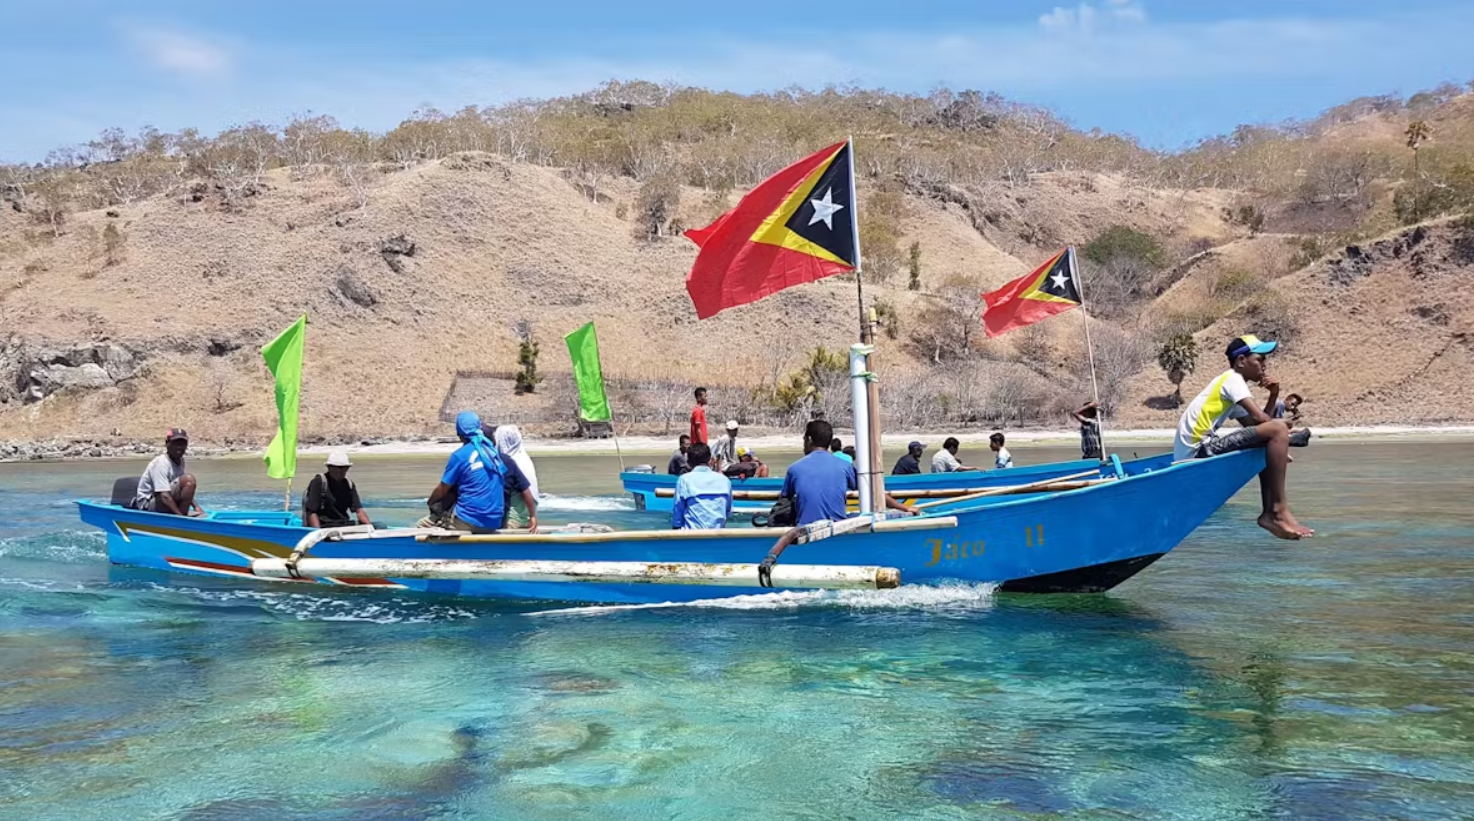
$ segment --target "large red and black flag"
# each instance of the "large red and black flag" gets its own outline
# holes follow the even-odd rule
[[[1011,282],[996,291],[982,295],[987,306],[982,315],[987,337],[994,337],[1080,306],[1082,302],[1078,285],[1078,278],[1074,248],[1070,247],[1053,257],[1032,273]]]
[[[684,234],[701,248],[685,283],[699,318],[708,318],[727,308],[750,303],[781,290],[835,274],[855,270],[859,257],[851,146],[849,141],[830,146],[784,169],[759,184],[732,209],[705,228],[687,230]]]

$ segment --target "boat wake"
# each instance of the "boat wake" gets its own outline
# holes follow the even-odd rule
[[[380,594],[343,596],[326,595],[320,590],[304,593],[241,589],[212,589],[156,584],[148,586],[155,593],[183,595],[208,606],[247,606],[303,621],[340,622],[363,622],[383,624],[418,624],[454,621],[477,618],[480,614],[471,609],[447,604],[398,597],[384,598]]]
[[[905,586],[891,590],[801,591],[786,591],[690,601],[617,605],[598,605],[537,611],[526,614],[534,616],[589,616],[648,610],[684,610],[692,608],[718,610],[766,611],[787,611],[816,608],[829,608],[865,612],[888,611],[921,611],[946,615],[968,615],[992,608],[997,585],[990,584],[951,584],[931,586]]]
[[[542,494],[538,501],[538,511],[612,512],[617,511],[636,511],[633,500],[627,497],[591,496],[560,496],[552,494]]]
[[[93,530],[62,531],[7,538],[0,538],[0,558],[37,560],[71,564],[93,564],[106,555],[106,541],[103,533]]]

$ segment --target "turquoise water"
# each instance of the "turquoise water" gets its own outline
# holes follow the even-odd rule
[[[1247,490],[1167,558],[1108,596],[1016,597],[973,588],[768,596],[701,605],[548,613],[526,606],[337,589],[308,590],[109,568],[100,534],[83,529],[66,499],[104,495],[113,476],[138,472],[142,462],[0,465],[0,819],[49,819],[1025,819],[1449,819],[1474,817],[1474,604],[1474,444],[1328,444],[1298,452],[1291,488],[1298,512],[1321,535],[1304,545],[1277,543],[1252,527],[1258,492]],[[619,498],[612,458],[540,458],[549,521],[651,522]],[[378,520],[408,523],[438,475],[438,459],[363,459],[353,473]],[[279,505],[282,491],[249,459],[196,462],[207,507]],[[1069,458],[1069,449],[1017,448],[1019,463]]]

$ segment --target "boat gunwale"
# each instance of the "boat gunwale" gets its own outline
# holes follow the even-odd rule
[[[652,529],[611,531],[606,533],[554,533],[538,534],[516,533],[464,534],[472,539],[456,535],[448,536],[432,532],[421,535],[401,534],[382,538],[409,538],[419,543],[434,544],[478,543],[505,544],[609,543],[625,541],[663,541],[673,539],[709,540],[730,539],[774,540],[787,528],[723,528],[711,530]],[[1200,459],[1178,461],[1164,467],[1127,475],[1110,481],[1078,488],[1025,494],[1020,498],[1001,496],[979,499],[958,508],[940,508],[917,517],[899,518],[891,521],[904,522],[958,517],[977,513],[1042,503],[1073,494],[1081,494],[1128,486],[1134,481],[1191,469],[1196,465],[1230,458],[1249,452],[1236,452]],[[248,522],[209,518],[192,518],[188,521],[255,529],[260,528],[298,533],[307,528],[303,525]],[[74,500],[75,504],[103,511],[116,510],[179,521],[184,517],[119,507],[112,504],[87,500]],[[835,535],[844,536],[862,534],[883,535],[887,530],[862,529]],[[228,513],[254,513],[258,511],[221,511]],[[957,524],[936,526],[953,527]]]

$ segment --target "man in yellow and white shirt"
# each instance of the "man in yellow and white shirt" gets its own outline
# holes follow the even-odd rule
[[[1285,488],[1289,446],[1307,444],[1310,433],[1302,428],[1292,436],[1288,425],[1282,420],[1273,419],[1253,400],[1248,382],[1256,382],[1270,390],[1267,406],[1274,407],[1279,391],[1278,381],[1267,374],[1266,355],[1277,349],[1277,342],[1265,342],[1251,334],[1231,340],[1226,351],[1230,369],[1217,377],[1187,406],[1179,423],[1174,448],[1175,458],[1179,460],[1209,457],[1241,450],[1260,448],[1266,449],[1266,467],[1260,475],[1264,507],[1257,524],[1281,539],[1299,539],[1311,536],[1314,531],[1300,524],[1289,510]],[[1218,430],[1232,419],[1244,420],[1244,427],[1224,433]]]

